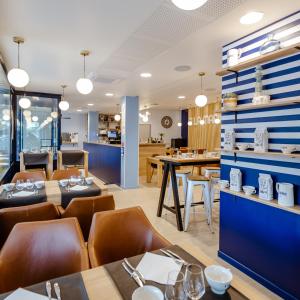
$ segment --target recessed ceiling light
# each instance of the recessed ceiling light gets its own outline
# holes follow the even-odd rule
[[[139,75],[143,78],[151,78],[152,76],[152,74],[150,73],[145,72],[147,73],[142,73]]]
[[[208,0],[172,0],[173,4],[179,8],[185,10],[193,10],[197,9],[205,4]]]
[[[178,99],[185,99],[187,97],[185,96],[181,95],[183,96],[178,96]]]
[[[258,22],[263,18],[264,14],[265,13],[260,12],[253,11],[249,12],[240,18],[240,23],[244,25],[249,25],[254,24]]]
[[[77,109],[77,112],[82,112],[82,109]]]
[[[94,104],[92,103],[88,103],[88,106],[94,106]]]
[[[176,66],[174,69],[175,71],[180,72],[185,72],[191,70],[191,66],[187,65],[178,65],[180,66]]]
[[[108,92],[104,95],[108,97],[113,97],[115,95],[112,93]]]

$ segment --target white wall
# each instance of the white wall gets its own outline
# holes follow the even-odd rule
[[[62,145],[62,149],[83,149],[83,141],[87,141],[87,114],[85,113],[67,113],[67,112],[62,114],[61,127],[61,132],[78,133],[78,137],[79,143],[73,147],[73,145]]]
[[[171,142],[171,138],[181,138],[181,128],[177,126],[177,122],[181,122],[181,112],[178,110],[166,110],[154,109],[150,109],[148,110],[151,114],[149,117],[149,121],[145,123],[143,122],[141,118],[139,118],[139,123],[142,124],[151,124],[151,136],[154,138],[159,138],[159,133],[164,133],[164,138],[163,136],[164,142],[169,146]],[[161,119],[165,116],[169,116],[173,119],[173,123],[171,127],[167,129],[167,128],[162,127],[161,123]],[[142,113],[143,114],[147,111],[145,110],[140,112]]]

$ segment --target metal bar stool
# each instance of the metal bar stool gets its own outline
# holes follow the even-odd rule
[[[204,170],[204,176],[210,179],[211,187],[210,191],[211,193],[211,206],[213,207],[214,200],[215,196],[215,187],[218,183],[220,178],[221,169],[218,167],[205,167]]]

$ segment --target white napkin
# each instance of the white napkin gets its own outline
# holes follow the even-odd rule
[[[31,292],[21,288],[18,289],[12,293],[7,297],[3,300],[48,300],[48,297]],[[53,297],[52,300],[55,300]]]
[[[89,188],[86,186],[74,185],[76,186],[71,187],[70,190],[75,191],[81,191]]]
[[[33,195],[35,192],[31,191],[19,191],[21,192],[17,192],[12,195],[14,197],[24,197]]]
[[[142,273],[145,279],[148,280],[154,281],[161,284],[167,284],[168,278],[168,273],[172,271],[180,272],[182,264],[177,262],[173,259],[168,257],[155,254],[147,252],[143,257],[139,264],[138,263],[137,270]],[[175,285],[175,282],[170,284]]]

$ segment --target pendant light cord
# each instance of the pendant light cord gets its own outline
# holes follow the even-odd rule
[[[20,68],[20,55],[19,54],[20,42],[16,43],[18,44],[18,68]]]
[[[86,76],[86,64],[85,59],[86,55],[82,55],[84,56],[84,79]]]

